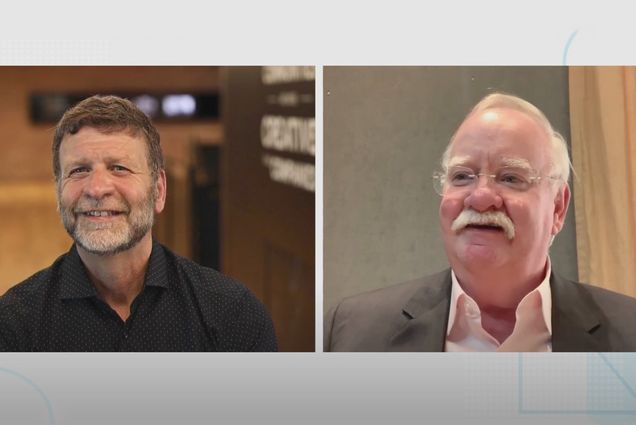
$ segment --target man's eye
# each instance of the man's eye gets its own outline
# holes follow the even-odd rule
[[[529,179],[524,176],[517,173],[503,173],[499,175],[498,180],[501,183],[510,186],[523,186],[528,184]]]
[[[473,181],[474,177],[474,174],[466,171],[459,171],[451,174],[451,182],[456,185],[467,184]]]
[[[111,167],[112,171],[117,172],[115,173],[121,174],[129,172],[129,169],[123,166],[119,165],[115,165]]]
[[[521,179],[517,176],[513,174],[503,174],[505,175],[500,176],[500,181],[504,182],[513,183],[521,181]]]
[[[87,167],[75,167],[77,168],[73,168],[68,174],[70,176],[76,176],[81,175],[88,172],[89,171]]]

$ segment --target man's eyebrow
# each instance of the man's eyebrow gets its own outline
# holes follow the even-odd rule
[[[517,168],[529,170],[533,170],[533,168],[528,160],[524,158],[503,157],[500,162],[502,166],[507,167]]]
[[[450,159],[448,163],[448,168],[457,166],[464,165],[470,161],[470,157],[468,156],[455,156]]]
[[[106,156],[98,159],[98,161],[102,161],[105,163],[110,164],[120,162],[128,162],[132,159],[127,155],[122,156]],[[95,159],[92,159],[84,157],[78,157],[72,158],[68,160],[68,164],[89,164],[95,162]]]
[[[71,160],[70,160],[64,165],[63,169],[66,169],[71,168],[77,166],[85,166],[89,164],[89,163],[90,162],[85,159],[81,158],[75,158]]]

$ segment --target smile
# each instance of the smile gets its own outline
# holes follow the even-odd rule
[[[96,210],[92,210],[90,211],[86,211],[79,213],[82,215],[90,217],[109,217],[119,215],[122,213],[117,211]]]

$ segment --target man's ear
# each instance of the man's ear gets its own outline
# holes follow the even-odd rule
[[[154,186],[155,196],[155,200],[154,209],[156,214],[157,214],[163,211],[165,204],[167,189],[167,183],[165,171],[164,169],[161,169],[158,176],[157,180]]]
[[[560,187],[557,191],[554,201],[554,216],[552,228],[552,235],[558,234],[563,227],[570,200],[570,191],[569,186],[567,183]]]

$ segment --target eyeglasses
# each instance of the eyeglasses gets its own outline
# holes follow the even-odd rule
[[[524,168],[505,167],[498,170],[495,174],[481,173],[477,173],[472,169],[465,167],[452,167],[446,172],[434,172],[433,177],[435,190],[439,195],[443,195],[446,190],[473,189],[478,182],[480,177],[484,176],[493,181],[499,190],[513,192],[523,192],[529,190],[533,185],[538,183],[542,180],[560,180],[560,178],[551,176],[539,176],[532,170]]]

